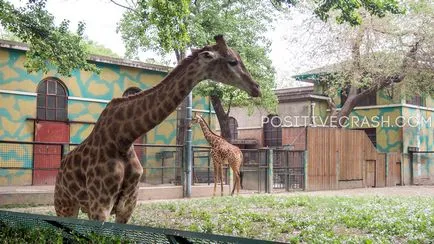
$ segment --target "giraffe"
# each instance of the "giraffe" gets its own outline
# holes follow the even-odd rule
[[[211,157],[213,162],[214,168],[214,188],[213,197],[216,193],[217,180],[219,179],[221,184],[221,196],[223,196],[223,165],[228,164],[232,168],[234,175],[234,184],[231,195],[233,195],[236,187],[237,189],[237,196],[239,193],[240,187],[242,183],[242,174],[240,170],[241,165],[243,160],[243,155],[241,151],[238,147],[233,145],[226,140],[222,137],[214,133],[210,128],[204,119],[196,113],[190,124],[190,126],[197,123],[200,125],[206,140],[207,140],[211,147]]]
[[[106,221],[110,215],[115,214],[115,223],[128,223],[137,202],[139,183],[143,170],[134,150],[133,143],[137,138],[149,131],[170,115],[200,81],[209,80],[234,86],[245,91],[252,97],[261,97],[261,91],[257,82],[253,80],[243,63],[238,53],[229,47],[221,34],[214,37],[216,44],[193,50],[191,54],[180,62],[160,83],[150,89],[142,91],[127,97],[115,98],[110,101],[100,115],[92,131],[82,143],[68,153],[62,160],[55,184],[54,203],[57,216],[77,218],[80,208],[91,220]]]

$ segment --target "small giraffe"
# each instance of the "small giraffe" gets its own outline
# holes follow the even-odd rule
[[[204,135],[211,147],[211,157],[213,162],[214,168],[214,189],[213,196],[215,196],[218,177],[221,183],[221,196],[223,196],[223,165],[225,164],[230,166],[233,170],[234,184],[231,195],[233,195],[236,187],[237,189],[237,196],[239,193],[240,187],[242,183],[242,174],[240,170],[241,165],[243,160],[243,155],[241,151],[238,147],[231,144],[222,137],[217,135],[210,129],[208,125],[200,115],[196,114],[192,120],[191,124],[199,123],[202,129]]]
[[[62,161],[56,180],[54,198],[55,211],[58,216],[76,218],[80,209],[87,214],[90,220],[106,221],[111,214],[115,214],[117,223],[128,223],[137,202],[139,183],[143,170],[134,150],[133,143],[137,138],[149,131],[169,116],[200,81],[208,79],[237,87],[245,91],[252,97],[259,97],[261,93],[258,83],[254,81],[244,65],[238,53],[228,47],[222,35],[215,36],[216,44],[208,46],[195,50],[170,72],[158,85],[130,96],[111,100],[101,114],[89,136],[78,146],[67,154]]]

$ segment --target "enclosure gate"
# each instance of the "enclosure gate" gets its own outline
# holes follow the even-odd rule
[[[409,147],[408,149],[410,156],[410,185],[417,185],[432,184],[434,181],[432,177],[433,173],[432,174],[432,170],[434,163],[434,151],[419,151],[419,148],[415,147]]]
[[[304,190],[305,186],[305,178],[304,155],[304,151],[294,151],[279,149],[275,149],[277,150],[273,150],[273,189],[278,190],[280,189],[288,191],[295,190]]]

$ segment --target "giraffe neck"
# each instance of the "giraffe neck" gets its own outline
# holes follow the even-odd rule
[[[204,72],[201,71],[196,52],[186,58],[155,87],[125,98],[116,98],[111,101],[101,115],[99,120],[95,126],[96,129],[99,125],[106,130],[107,139],[111,139],[120,151],[127,151],[135,140],[152,129],[159,124],[173,112],[198,83],[206,78]],[[103,139],[99,139],[104,143]]]
[[[209,144],[212,146],[216,145],[217,141],[221,140],[222,138],[214,133],[210,128],[208,124],[207,124],[203,118],[202,117],[199,121],[199,123],[202,129],[204,135]]]

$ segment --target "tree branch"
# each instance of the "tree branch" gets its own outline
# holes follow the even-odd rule
[[[136,12],[136,10],[128,6],[123,5],[114,1],[115,0],[110,0],[112,3],[120,7],[124,8],[133,12]]]

